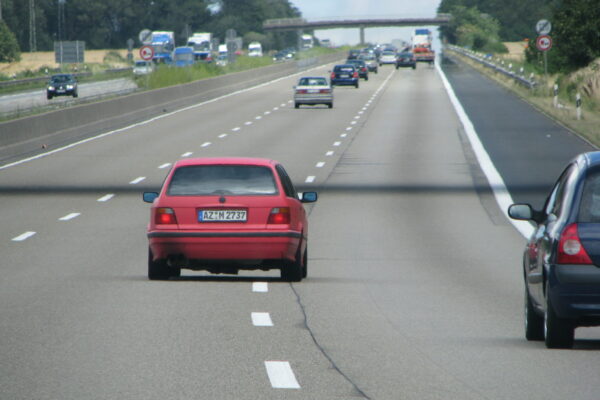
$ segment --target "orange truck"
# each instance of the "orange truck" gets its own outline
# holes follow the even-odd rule
[[[427,62],[430,64],[434,63],[435,57],[435,53],[431,48],[422,46],[417,47],[413,48],[413,52],[415,57],[416,62]]]

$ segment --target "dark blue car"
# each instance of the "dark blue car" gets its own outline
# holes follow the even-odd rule
[[[512,219],[533,221],[536,227],[525,248],[523,262],[525,285],[525,335],[528,340],[544,340],[547,348],[569,348],[573,345],[575,327],[600,325],[600,151],[580,154],[566,168],[559,178],[547,199],[543,210],[537,211],[528,204],[512,204],[507,212]]]
[[[359,74],[357,69],[354,65],[348,64],[342,64],[340,65],[335,65],[330,77],[331,85],[340,86],[344,85],[359,87]]]

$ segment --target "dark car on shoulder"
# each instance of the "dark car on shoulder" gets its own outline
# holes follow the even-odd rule
[[[542,210],[534,210],[530,204],[512,204],[507,212],[512,219],[534,222],[535,228],[525,248],[523,258],[523,274],[525,282],[525,335],[528,340],[544,340],[547,348],[569,348],[573,346],[575,329],[580,326],[600,326],[600,152],[589,152],[578,156],[568,164],[551,191]]]
[[[350,64],[354,65],[357,69],[360,78],[367,80],[369,79],[369,74],[368,68],[364,60],[360,59],[353,59],[351,60],[346,60],[346,64]]]
[[[75,98],[78,97],[78,87],[76,78],[71,74],[59,74],[51,76],[50,80],[47,85],[47,99],[51,99],[56,96],[71,96]]]
[[[343,85],[359,87],[359,73],[355,65],[351,64],[341,64],[339,65],[335,65],[331,72],[330,81],[332,86],[343,86]]]
[[[397,55],[396,64],[396,69],[397,69],[401,67],[409,67],[413,69],[416,69],[416,59],[413,53],[411,52],[402,52]]]

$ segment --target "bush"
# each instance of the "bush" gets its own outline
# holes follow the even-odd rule
[[[20,61],[20,51],[18,43],[14,34],[8,27],[4,21],[0,21],[0,62],[13,62]]]

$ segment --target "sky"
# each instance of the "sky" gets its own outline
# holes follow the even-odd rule
[[[300,10],[305,19],[338,19],[342,17],[349,17],[349,19],[360,17],[388,18],[393,17],[434,17],[441,0],[290,0],[290,2]],[[394,39],[401,39],[409,42],[414,28],[399,28],[366,28],[365,33],[365,41],[373,43],[389,43]],[[315,31],[315,36],[320,39],[330,39],[334,45],[355,44],[359,43],[359,29],[342,29],[320,30]],[[430,28],[435,31],[435,26]]]

